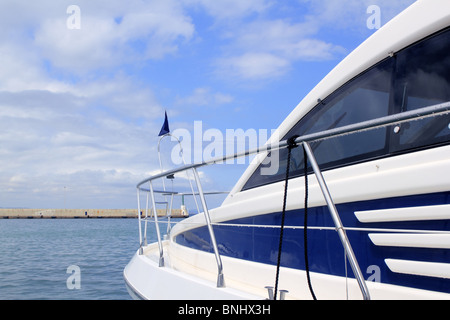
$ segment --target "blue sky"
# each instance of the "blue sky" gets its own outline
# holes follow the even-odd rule
[[[202,121],[203,129],[213,128],[225,133],[226,129],[243,129],[268,130],[275,129],[308,92],[340,61],[375,30],[367,28],[368,8],[371,4],[380,7],[382,25],[415,1],[411,0],[251,0],[133,0],[129,1],[109,0],[45,0],[33,1],[1,0],[0,5],[0,166],[0,207],[61,208],[132,208],[136,207],[135,184],[159,169],[156,151],[158,136],[166,109],[172,131],[181,128],[193,131],[194,121]],[[223,166],[201,170],[206,190],[230,190],[245,169],[245,165]],[[68,10],[70,5],[76,5],[80,12]]]

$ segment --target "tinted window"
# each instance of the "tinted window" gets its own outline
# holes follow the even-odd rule
[[[391,59],[381,63],[349,83],[321,102],[297,124],[293,127],[283,139],[287,139],[295,135],[301,135],[318,132],[335,128],[388,115],[391,84],[391,77],[393,65]],[[316,142],[310,144],[321,168],[333,166],[344,159],[357,161],[362,156],[374,155],[384,151],[386,144],[386,128],[381,130],[369,131]],[[244,189],[284,179],[287,160],[287,149],[281,149],[279,156],[280,161],[278,172],[273,175],[265,175],[260,172],[265,166],[260,166],[249,180]],[[299,147],[293,150],[290,171],[292,177],[301,175],[303,171],[303,149]]]
[[[438,35],[404,50],[398,56],[396,79],[396,104],[398,111],[407,111],[445,102],[450,101],[450,32],[446,31]],[[411,122],[401,126],[401,128],[392,144],[392,150],[401,150],[422,147],[448,141],[450,132],[449,127],[450,116],[443,116]]]
[[[394,113],[407,111],[439,103],[450,101],[450,32],[446,30],[438,34],[402,50],[393,57],[385,60],[349,82],[320,103],[294,126],[283,139],[287,139],[294,135],[304,135],[381,117]],[[416,148],[424,148],[448,143],[450,139],[450,115],[402,123],[400,130],[390,127],[367,131],[311,143],[316,158],[321,169],[328,169],[398,153]],[[284,179],[287,159],[287,149],[280,150],[278,173],[271,175],[262,175],[261,171],[266,165],[262,164],[249,179],[243,189],[247,189]],[[303,151],[300,147],[293,150],[291,169],[291,177],[303,175]]]

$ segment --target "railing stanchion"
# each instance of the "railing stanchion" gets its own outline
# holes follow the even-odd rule
[[[160,255],[159,262],[159,267],[164,267],[164,262],[163,249],[160,232],[159,226],[158,219],[156,204],[153,189],[152,181],[149,182],[150,187],[150,191],[152,200],[153,212],[154,214],[155,226],[157,234],[159,250]]]
[[[314,155],[307,141],[302,143],[304,147],[308,158],[310,162],[319,184],[327,204],[330,212],[338,234],[343,246],[357,281],[360,287],[364,300],[370,300],[369,292],[355,255],[353,251],[350,243],[342,223],[340,219],[339,214],[333,201],[330,193],[316,160]]]
[[[168,212],[166,214],[168,217],[167,229],[166,232],[169,237],[171,230],[171,223],[172,211],[173,199],[174,195],[175,194],[171,193],[170,198],[170,203]]]
[[[146,204],[145,215],[144,228],[143,241],[143,245],[146,246],[148,245],[147,240],[147,232],[148,216],[149,198],[149,192],[146,192]]]
[[[207,207],[206,202],[198,173],[196,169],[197,168],[193,168],[194,177],[196,182],[200,197],[204,212],[204,214],[209,232],[217,264],[218,268],[218,272],[217,287],[222,288],[220,287],[225,287],[223,271],[223,267],[217,244],[212,225],[210,216],[209,211]]]
[[[142,234],[141,219],[140,202],[140,189],[138,186],[137,191],[138,211],[138,216],[139,234],[139,254],[141,255],[143,254],[142,241]]]

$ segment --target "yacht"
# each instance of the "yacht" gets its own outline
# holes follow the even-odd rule
[[[413,299],[450,299],[450,2],[446,0],[418,0],[368,38],[332,70],[288,115],[264,147],[207,161],[181,166],[144,179],[137,184],[138,206],[139,218],[139,246],[123,273],[130,296],[137,299],[163,300],[241,300],[270,300]],[[154,189],[156,181],[184,173],[192,177],[193,196],[198,200],[200,212],[169,226],[166,236],[161,234],[162,217],[151,216],[149,206],[156,209],[158,196],[173,198],[178,192]],[[252,154],[255,158],[218,208],[207,208],[207,192],[203,190],[197,169],[224,160]],[[147,244],[147,222],[157,231],[158,240]],[[145,211],[141,199],[144,195],[147,199]]]

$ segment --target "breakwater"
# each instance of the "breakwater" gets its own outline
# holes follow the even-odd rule
[[[20,209],[14,208],[12,209],[0,209],[0,219],[36,219],[45,218],[49,219],[68,218],[138,218],[138,213],[137,209]],[[172,209],[172,218],[184,218],[188,216],[185,212],[180,209]],[[157,210],[158,217],[165,216],[166,212],[162,209]],[[141,211],[142,218],[146,213]],[[149,211],[149,217],[151,212]]]

